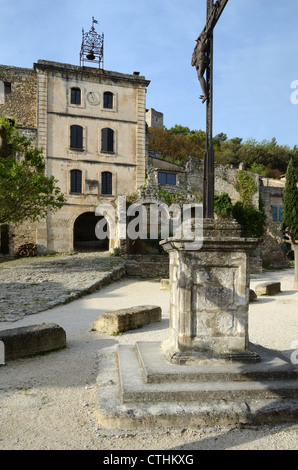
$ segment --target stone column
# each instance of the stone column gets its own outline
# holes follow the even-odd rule
[[[249,253],[257,247],[258,239],[241,238],[241,227],[234,221],[225,221],[209,219],[204,219],[203,234],[203,243],[200,249],[191,248],[189,242],[173,238],[160,242],[164,249],[169,252],[170,260],[170,327],[169,338],[162,345],[162,349],[166,357],[170,362],[179,364],[205,361],[224,360],[231,360],[249,362],[255,362],[259,360],[258,356],[249,350],[248,325],[249,291]]]

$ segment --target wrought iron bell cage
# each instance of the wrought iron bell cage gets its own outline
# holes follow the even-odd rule
[[[93,16],[92,21],[92,26],[90,31],[85,33],[84,29],[82,29],[82,42],[80,54],[80,66],[84,66],[86,61],[88,63],[98,64],[99,69],[103,69],[104,61],[104,34],[98,34],[95,29],[94,24],[98,24],[98,23]]]

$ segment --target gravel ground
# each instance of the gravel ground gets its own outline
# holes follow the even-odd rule
[[[99,291],[66,305],[25,317],[13,323],[0,322],[0,330],[45,322],[56,322],[66,330],[68,347],[62,351],[12,362],[0,368],[0,410],[1,415],[0,450],[92,450],[113,451],[154,450],[192,453],[197,450],[298,450],[298,423],[236,429],[164,429],[131,431],[109,430],[101,428],[96,418],[96,380],[99,368],[99,351],[113,351],[118,344],[133,344],[137,341],[158,341],[167,338],[169,314],[169,292],[160,290],[159,282],[151,282],[125,279],[105,287]],[[282,293],[272,297],[262,298],[250,305],[250,340],[263,346],[277,349],[287,355],[291,355],[291,344],[298,339],[297,315],[298,311],[298,292],[292,290],[293,270],[266,272],[252,279],[251,287],[264,280],[278,280],[282,282]],[[162,322],[114,337],[106,336],[92,330],[92,322],[104,311],[144,304],[161,305],[163,312]]]

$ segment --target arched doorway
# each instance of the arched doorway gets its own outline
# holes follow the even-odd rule
[[[109,239],[100,240],[96,237],[96,233],[95,231],[96,225],[103,217],[99,216],[95,216],[95,212],[88,212],[80,215],[76,220],[74,224],[74,250],[80,252],[105,251],[109,251]]]

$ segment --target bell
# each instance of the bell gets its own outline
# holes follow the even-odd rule
[[[91,49],[86,57],[87,57],[88,60],[94,60],[95,58],[95,56],[93,50]]]

